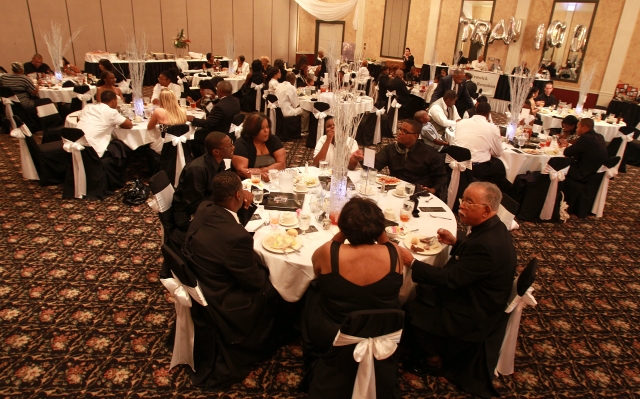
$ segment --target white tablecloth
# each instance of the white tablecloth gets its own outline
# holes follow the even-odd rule
[[[224,80],[230,82],[232,86],[233,93],[237,92],[242,86],[246,79],[247,76],[239,75],[237,76],[233,76],[225,77]],[[192,89],[197,89],[200,81],[203,80],[209,80],[214,77],[205,76],[207,77],[198,76],[198,74],[195,74],[191,83]]]
[[[299,254],[291,253],[286,256],[267,251],[262,245],[262,241],[271,231],[271,226],[265,226],[255,233],[254,240],[254,248],[270,271],[270,279],[273,285],[287,302],[295,302],[302,298],[311,281],[315,279],[311,258],[316,249],[331,239],[339,230],[336,226],[332,226],[331,230],[325,231],[314,219],[311,224],[317,228],[318,232],[308,233]],[[430,236],[436,235],[437,229],[444,228],[456,235],[457,225],[453,214],[446,204],[434,196],[430,196],[431,200],[420,199],[419,206],[443,207],[447,212],[438,212],[432,214],[452,219],[431,218],[427,213],[421,212],[421,218],[413,219],[408,223],[409,229],[420,229],[415,233]],[[391,208],[397,216],[404,200],[389,193],[385,196],[381,195],[378,204],[383,209]],[[419,259],[434,265],[441,266],[445,264],[448,259],[449,247],[445,247],[441,253],[431,256],[414,255]],[[256,212],[261,215],[262,219],[250,222],[246,227],[248,231],[253,231],[265,220],[269,220],[268,212],[261,205]],[[405,281],[402,292],[410,292],[416,284],[412,282],[410,269],[405,268]],[[350,171],[349,176],[353,182],[357,183],[360,179],[360,171]],[[310,195],[306,195],[303,210],[308,212]],[[320,169],[309,167],[309,174],[317,175]]]
[[[423,91],[421,91],[421,86],[416,86],[411,90],[411,94],[414,95],[423,99],[427,102],[429,102],[430,98],[428,101],[427,97],[429,93],[429,91],[430,90],[426,89]]]
[[[488,103],[490,104],[492,112],[502,113],[506,113],[509,109],[510,102],[508,101],[492,98],[494,97],[488,97]]]
[[[610,124],[604,121],[594,121],[594,130],[603,136],[606,142],[610,142],[612,139],[616,137],[618,132],[620,128],[627,125],[621,124]],[[539,113],[543,124],[543,129],[558,128],[562,127],[561,123],[563,118],[561,118],[555,110],[551,113]]]
[[[135,123],[132,129],[125,129],[115,128],[112,136],[124,142],[127,146],[133,150],[135,150],[139,147],[159,140],[161,136],[157,127],[151,130],[147,129],[148,120],[144,118],[143,122]],[[76,111],[69,114],[65,121],[65,127],[75,128],[77,125],[79,116],[82,111]],[[187,114],[202,118],[206,115],[202,112],[188,110]],[[193,136],[196,129],[188,121],[187,123],[190,128],[188,135]]]
[[[355,103],[356,111],[358,114],[366,112],[370,112],[373,108],[374,101],[371,97],[365,96],[360,96],[361,102],[359,103]],[[314,106],[315,101],[311,101],[310,97],[305,96],[300,98],[300,104],[301,108],[310,112],[313,112]],[[320,95],[325,94],[325,96],[321,97],[318,101],[328,102],[331,107],[333,104],[333,99],[325,93],[321,93]],[[326,112],[330,115],[334,114],[331,109]]]
[[[509,181],[513,183],[517,175],[526,173],[528,171],[541,171],[546,165],[552,156],[563,156],[561,153],[557,155],[549,155],[545,153],[537,155],[533,155],[524,153],[519,154],[513,151],[513,146],[507,144],[503,144],[503,152],[500,158],[505,165],[506,171],[506,176]]]
[[[38,94],[40,98],[47,98],[51,99],[54,103],[71,103],[72,99],[76,97],[77,93],[73,92],[73,87],[62,87],[57,89],[44,88],[40,88]],[[90,86],[91,94],[94,97],[98,89],[94,86]]]

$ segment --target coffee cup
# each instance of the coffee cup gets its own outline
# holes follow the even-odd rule
[[[395,214],[392,208],[386,208],[383,212],[384,217],[388,220],[395,220]]]
[[[295,213],[291,212],[284,212],[282,215],[281,222],[284,224],[290,225],[295,223],[296,217]]]
[[[300,192],[304,192],[308,191],[308,188],[304,182],[300,182],[296,184],[296,191]]]
[[[405,193],[405,185],[402,183],[400,183],[396,186],[395,191],[397,195],[404,195]]]

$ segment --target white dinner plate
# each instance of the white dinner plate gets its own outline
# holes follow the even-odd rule
[[[406,198],[409,196],[406,193],[400,194],[399,195],[395,189],[393,191],[392,189],[392,193],[395,197],[402,198]]]
[[[411,241],[415,236],[419,239],[426,238],[428,237],[424,235],[414,234],[407,234],[404,239],[404,244],[406,248],[410,250],[414,253],[422,255],[433,255],[437,254],[441,252],[443,248],[443,246],[440,242],[436,241],[436,243],[428,249],[424,250],[424,252],[418,252],[411,249],[412,245]],[[418,244],[412,244],[417,247],[425,249],[425,244],[419,241]]]
[[[280,225],[284,227],[292,227],[298,224],[298,221],[297,220],[295,221],[294,222],[290,224],[286,224],[282,221],[279,222]]]
[[[302,242],[296,237],[288,237],[293,240],[292,248],[288,248],[285,250],[279,247],[273,246],[276,239],[277,235],[271,234],[265,237],[262,241],[262,246],[268,251],[276,253],[289,253],[294,252],[294,249],[299,250],[302,246]],[[283,234],[279,236],[285,237],[288,235]]]

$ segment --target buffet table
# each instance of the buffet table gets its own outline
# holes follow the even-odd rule
[[[331,239],[339,230],[337,226],[332,226],[330,230],[323,230],[322,226],[312,217],[311,226],[318,228],[317,232],[307,233],[306,238],[301,238],[302,246],[299,253],[290,253],[286,255],[265,249],[263,245],[263,240],[274,232],[270,226],[266,226],[254,233],[254,249],[269,269],[271,282],[285,300],[291,302],[300,301],[311,281],[315,279],[311,258],[316,249]],[[413,234],[419,234],[427,236],[434,236],[439,228],[444,228],[456,235],[457,225],[454,215],[444,202],[433,196],[420,198],[419,207],[440,207],[444,211],[436,212],[420,212],[420,218],[414,218],[406,224],[409,229],[419,229]],[[398,198],[390,192],[386,195],[377,194],[377,202],[382,210],[391,209],[396,218],[405,198]],[[429,256],[413,255],[417,258],[434,265],[441,266],[445,264],[448,259],[449,248],[445,246],[439,254]],[[401,290],[401,301],[405,301],[415,285],[411,279],[411,272],[410,268],[404,268],[404,284]],[[269,212],[261,204],[256,212],[262,219],[249,222],[246,227],[250,232],[262,225],[264,220],[269,220]],[[321,188],[311,188],[305,196],[302,210],[309,213],[309,200],[313,192],[321,192]],[[356,183],[360,180],[360,171],[349,171],[349,178]],[[309,175],[315,176],[319,175],[319,169],[310,167]],[[404,238],[400,238],[400,245],[404,246]],[[277,227],[284,233],[285,227]],[[260,183],[269,188],[270,184]],[[287,228],[299,226],[296,224]],[[297,168],[301,171],[305,168]]]

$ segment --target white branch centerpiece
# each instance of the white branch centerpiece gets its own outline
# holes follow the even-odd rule
[[[578,115],[582,114],[584,103],[586,102],[588,93],[591,87],[592,82],[594,78],[597,67],[597,63],[593,63],[595,64],[590,64],[588,68],[582,67],[582,70],[580,78],[579,97],[577,105],[575,110]]]
[[[148,45],[145,32],[141,32],[138,36],[134,35],[127,39],[127,48],[129,71],[130,75],[133,98],[134,111],[136,115],[143,116],[144,114],[144,105],[142,91],[143,84],[146,65],[145,62],[145,54],[147,53]]]
[[[507,137],[511,140],[515,135],[523,106],[526,100],[528,94],[532,87],[534,80],[535,80],[533,71],[528,73],[517,76],[509,75],[511,112],[507,129]]]
[[[63,38],[61,25],[51,20],[51,32],[40,32],[47,46],[50,55],[52,59],[55,77],[60,81],[62,80],[62,70],[64,54],[68,51],[71,46],[72,42],[79,34],[82,28],[79,29],[71,35],[69,39],[65,41]]]
[[[342,208],[348,200],[347,195],[347,175],[348,165],[351,154],[350,142],[355,139],[358,127],[362,119],[363,114],[357,112],[358,95],[357,84],[344,85],[340,75],[339,61],[334,58],[331,50],[327,52],[327,70],[328,82],[325,82],[331,93],[331,106],[330,113],[332,114],[335,126],[334,143],[334,154],[330,194],[330,206],[329,215],[333,223],[336,224]],[[362,66],[359,60],[355,66],[356,71]]]
[[[227,33],[224,38],[225,44],[226,55],[230,60],[234,60],[236,56],[235,53],[235,42],[233,36]],[[230,65],[229,70],[231,67]]]

